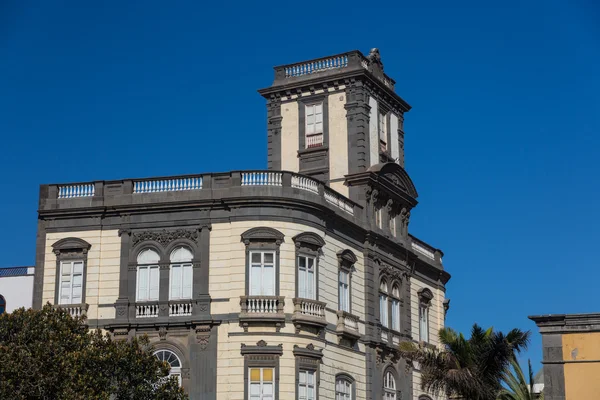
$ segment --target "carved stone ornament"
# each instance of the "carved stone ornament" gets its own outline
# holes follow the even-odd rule
[[[377,352],[376,363],[378,367],[387,364],[395,364],[399,362],[400,358],[400,354],[398,350],[393,349],[386,347],[377,347]]]
[[[127,311],[127,307],[125,306],[118,306],[116,307],[117,315],[122,317],[123,316],[125,315]]]
[[[166,340],[167,334],[167,328],[164,326],[160,326],[158,332],[160,340]]]
[[[379,65],[383,68],[383,64],[381,60],[381,57],[380,52],[378,48],[372,48],[369,53],[367,57],[370,63]]]
[[[154,241],[159,243],[163,246],[166,246],[173,241],[179,239],[187,239],[197,243],[199,236],[199,234],[197,230],[178,229],[170,231],[164,229],[161,231],[145,231],[137,233],[132,233],[132,244],[135,245],[143,241]]]
[[[211,326],[209,325],[201,325],[196,327],[195,331],[196,335],[196,341],[199,346],[201,350],[206,350],[209,344],[210,337],[211,331]]]
[[[257,342],[257,346],[260,347],[265,347],[267,346],[267,342],[263,340],[261,340]]]
[[[397,279],[402,280],[403,276],[403,272],[389,265],[385,264],[383,264],[380,269],[380,274],[388,277]]]

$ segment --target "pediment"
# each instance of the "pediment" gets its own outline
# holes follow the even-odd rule
[[[389,162],[391,163],[384,163],[375,165],[369,168],[370,172],[377,174],[378,177],[394,187],[415,199],[419,196],[411,179],[405,170],[399,164]]]

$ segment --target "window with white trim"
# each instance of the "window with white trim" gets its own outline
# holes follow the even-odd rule
[[[336,395],[335,400],[352,400],[352,383],[348,379],[342,378],[337,378],[336,381],[336,389],[335,391]]]
[[[298,264],[298,297],[301,298],[316,300],[316,276],[315,272],[316,266],[316,259],[313,257],[301,255],[297,258]]]
[[[419,307],[419,340],[425,342],[429,342],[429,306],[422,304]]]
[[[250,258],[249,295],[252,296],[264,295],[271,296],[275,295],[276,286],[275,288],[275,252],[271,251],[251,251],[249,256]]]
[[[350,312],[350,274],[347,270],[340,269],[339,274],[339,289],[338,293],[339,297],[338,301],[339,303],[339,310],[347,312]]]
[[[159,298],[159,268],[160,256],[153,250],[149,249],[145,249],[138,254],[137,261],[137,276],[136,283],[137,287],[136,294],[136,301],[157,301]]]
[[[72,261],[60,261],[60,283],[59,304],[78,304],[82,303],[83,273],[83,261],[79,260]]]
[[[181,386],[181,370],[182,366],[179,357],[173,352],[169,350],[157,350],[154,354],[159,360],[168,363],[170,367],[169,373],[168,377],[175,376]]]
[[[384,327],[388,327],[388,295],[387,282],[383,279],[380,284],[380,292],[379,296],[380,304],[380,322]]]
[[[298,400],[315,400],[316,396],[315,385],[315,371],[311,370],[299,370],[298,391]]]
[[[307,148],[323,146],[323,102],[312,104],[305,106],[305,125],[306,147]]]
[[[193,256],[191,251],[185,247],[179,247],[171,252],[170,259],[170,294],[169,298],[172,300],[187,299],[192,299],[192,289],[193,275],[192,262]]]
[[[384,387],[383,400],[395,400],[397,399],[396,394],[396,384],[395,379],[393,375],[390,371],[387,371],[384,377]]]
[[[397,330],[395,331],[400,331],[400,290],[397,284],[393,286],[391,299],[392,317],[392,329]]]
[[[388,140],[387,135],[388,137],[387,120],[387,114],[381,113],[380,111],[379,116],[379,125],[378,123],[379,130],[380,150],[384,152],[388,150],[388,146],[387,142]]]
[[[249,369],[249,400],[274,400],[274,368],[261,368],[253,367]]]

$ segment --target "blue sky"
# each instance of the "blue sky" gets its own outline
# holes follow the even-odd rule
[[[453,276],[446,294],[452,299],[447,325],[466,332],[473,322],[505,330],[516,327],[535,331],[529,355],[538,367],[542,345],[535,325],[527,319],[528,314],[599,312],[597,288],[600,275],[596,251],[600,237],[598,201],[600,130],[600,7],[592,0],[551,0],[487,2],[475,1],[380,2],[368,3],[353,1],[323,2],[310,6],[297,2],[132,2],[38,2],[4,1],[0,6],[0,133],[3,141],[0,207],[0,239],[7,247],[0,266],[34,264],[38,184],[219,171],[266,167],[266,107],[256,90],[271,85],[274,66],[356,49],[380,48],[386,72],[397,81],[397,92],[414,107],[406,116],[406,167],[418,188],[420,202],[411,219],[411,232],[445,251],[444,263]]]

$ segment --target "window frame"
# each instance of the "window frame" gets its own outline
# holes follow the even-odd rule
[[[391,318],[391,323],[390,328],[395,331],[401,333],[402,323],[401,313],[402,305],[401,297],[402,295],[402,290],[401,285],[397,282],[392,282],[392,288],[390,296]],[[396,295],[395,290],[397,289],[398,293]],[[394,318],[394,315],[397,315],[397,319]]]
[[[396,378],[396,374],[390,369],[392,368],[388,368],[384,370],[382,386],[382,400],[399,400],[398,391],[398,381]],[[387,383],[389,382],[388,375],[391,379],[391,382],[393,382],[393,387],[388,386]]]
[[[303,232],[291,238],[295,245],[295,297],[299,299],[307,299],[317,301],[319,301],[319,266],[322,250],[326,243],[322,237],[313,232]],[[314,282],[313,286],[314,294],[314,298],[301,297],[299,284],[300,280],[300,268],[299,261],[300,257],[309,257],[314,259]]]
[[[284,240],[284,235],[277,230],[269,227],[254,227],[241,234],[241,241],[245,246],[245,296],[250,296],[251,253],[263,251],[274,253],[274,264],[275,296],[279,296],[280,288],[280,281],[279,277],[280,265],[280,247]]]
[[[298,400],[317,400],[316,389],[316,377],[317,371],[313,369],[307,369],[301,368],[298,372],[298,385],[297,383]],[[301,397],[301,388],[304,387],[306,395],[303,397]],[[309,397],[309,390],[312,389],[312,396]],[[309,381],[309,377],[312,377],[312,385]],[[302,378],[304,374],[306,377],[303,383]]]
[[[293,353],[295,360],[295,399],[300,400],[299,394],[300,384],[300,373],[303,371],[312,371],[315,377],[314,384],[315,388],[314,395],[314,400],[319,400],[320,374],[320,365],[323,355],[322,350],[317,350],[312,343],[303,348],[294,344]],[[307,398],[306,400],[312,400]]]
[[[176,376],[180,386],[182,386],[182,382],[183,376],[182,378],[183,363],[181,358],[173,350],[161,348],[154,351],[153,355],[161,361],[164,361],[168,363],[170,367],[167,377]],[[166,352],[170,353],[175,356],[175,357],[179,363],[179,367],[172,367],[170,362],[169,362],[163,358],[162,360],[158,357],[158,353],[166,353]]]
[[[252,400],[251,388],[253,384],[251,371],[257,368],[260,372],[259,384],[261,389],[261,393],[259,395],[259,400],[274,400],[276,396],[275,389],[275,367],[271,367],[249,366],[248,369],[248,374],[249,378],[248,381],[248,385],[247,392],[248,390],[248,395]],[[262,388],[267,382],[264,378],[264,374],[265,370],[272,370],[272,379],[268,383],[271,383],[273,387],[271,397],[263,397]]]
[[[299,140],[298,145],[298,149],[300,153],[309,152],[312,150],[318,150],[328,147],[329,142],[328,105],[329,98],[327,94],[315,94],[310,96],[301,98],[298,99],[298,136]],[[308,133],[308,120],[307,107],[319,104],[322,104],[322,134],[322,145],[309,147],[308,148],[307,139],[309,137],[319,136],[319,133]]]
[[[343,398],[341,400],[355,400],[356,398],[356,393],[355,380],[351,376],[346,373],[337,373],[335,379],[334,396],[335,400],[340,400],[340,398],[338,398],[338,381],[342,381],[349,384],[350,390],[349,397]]]
[[[390,322],[389,319],[390,318],[389,311],[389,290],[388,283],[386,278],[382,278],[380,281],[379,290],[379,320],[382,326],[389,329]],[[382,311],[386,314],[382,317]]]
[[[296,284],[296,298],[308,299],[318,301],[317,283],[318,279],[317,260],[319,258],[313,255],[306,254],[306,252],[302,252],[296,256],[296,277],[297,275]],[[309,288],[310,281],[309,278],[310,273],[309,268],[309,260],[312,260],[312,288]],[[300,283],[303,279],[304,281],[304,296],[302,296]],[[305,259],[304,272],[301,266],[300,259]],[[312,289],[313,297],[309,297],[309,289]],[[304,273],[304,280],[302,277]]]
[[[86,298],[87,275],[88,253],[91,248],[91,244],[79,238],[73,237],[68,237],[59,240],[52,245],[56,260],[56,267],[54,303],[55,305],[62,304],[60,301],[61,270],[63,261],[72,262],[79,261],[83,262],[82,273],[81,303],[76,304],[85,304]]]
[[[141,303],[156,302],[160,301],[161,287],[160,277],[161,273],[161,253],[154,248],[145,246],[141,248],[137,253],[136,258],[135,292],[135,301]],[[156,254],[158,261],[155,263],[139,263],[139,256],[146,251],[151,251]],[[147,280],[146,284],[147,298],[140,298],[140,283],[141,281],[140,276],[141,270],[147,270]],[[152,269],[157,271],[157,290],[156,299],[151,298]]]
[[[325,102],[322,100],[318,100],[313,102],[307,103],[304,104],[304,133],[305,137],[304,144],[305,142],[304,149],[308,149],[321,147],[325,145],[324,139],[325,139],[324,135],[325,127],[324,114]],[[321,145],[317,146],[308,146],[308,138],[313,137],[318,137],[318,135],[322,137]],[[317,130],[317,115],[320,115],[316,112],[317,106],[321,106],[321,128],[319,133]],[[309,119],[311,115],[315,117],[314,118],[313,127],[313,132],[309,133]],[[313,113],[311,114],[309,112],[309,108],[313,108]]]
[[[241,345],[241,354],[244,358],[244,400],[250,400],[250,368],[272,368],[274,372],[274,385],[273,400],[279,399],[280,362],[280,358],[283,353],[283,348],[281,344],[275,346],[267,344],[264,340],[260,340],[256,345]]]
[[[187,246],[181,245],[173,248],[170,253],[169,258],[170,263],[169,266],[169,300],[177,301],[178,300],[191,300],[193,297],[194,266],[194,252]],[[173,276],[174,268],[181,268],[180,297],[173,297],[173,283],[174,281]],[[189,260],[173,261],[173,253],[180,249],[185,249],[190,255]],[[184,287],[185,269],[189,268],[190,280],[189,293],[184,293]]]
[[[84,264],[83,260],[77,259],[70,260],[60,260],[60,284],[58,288],[58,297],[59,301],[57,304],[63,305],[76,304],[83,304],[83,282],[84,278],[83,265]],[[66,264],[70,264],[70,273],[69,275],[70,279],[69,302],[64,303],[62,302],[63,294],[63,272]],[[73,302],[73,294],[75,285],[74,281],[76,276],[75,271],[75,264],[81,264],[81,272],[76,275],[81,275],[81,297],[81,302]]]
[[[354,265],[358,262],[358,259],[354,253],[348,249],[337,252],[338,266],[338,311],[343,311],[351,314],[353,309],[352,304],[352,292],[353,288],[352,281],[352,276],[355,269]],[[346,273],[348,277],[348,281],[347,300],[348,310],[344,310],[341,306],[341,288],[340,275],[342,272]]]
[[[434,297],[432,291],[428,288],[423,288],[418,291],[419,308],[418,323],[418,334],[420,342],[430,343],[430,317],[429,313],[431,304]],[[423,317],[425,317],[424,321],[426,326],[423,330],[422,327]]]
[[[248,296],[276,296],[277,290],[277,286],[276,259],[276,255],[274,250],[267,250],[264,249],[260,250],[251,250],[249,253],[249,261],[248,270],[249,274],[248,279]],[[272,267],[272,283],[273,287],[272,290],[273,294],[267,294],[259,293],[261,294],[252,293],[253,282],[252,275],[253,277],[252,269],[254,265],[260,265],[261,276],[260,289],[261,292],[265,291],[266,286],[263,286],[266,267],[264,267],[268,265]],[[272,264],[265,261],[265,254],[272,254],[273,258]],[[260,263],[255,263],[252,259],[255,254],[260,254]]]

